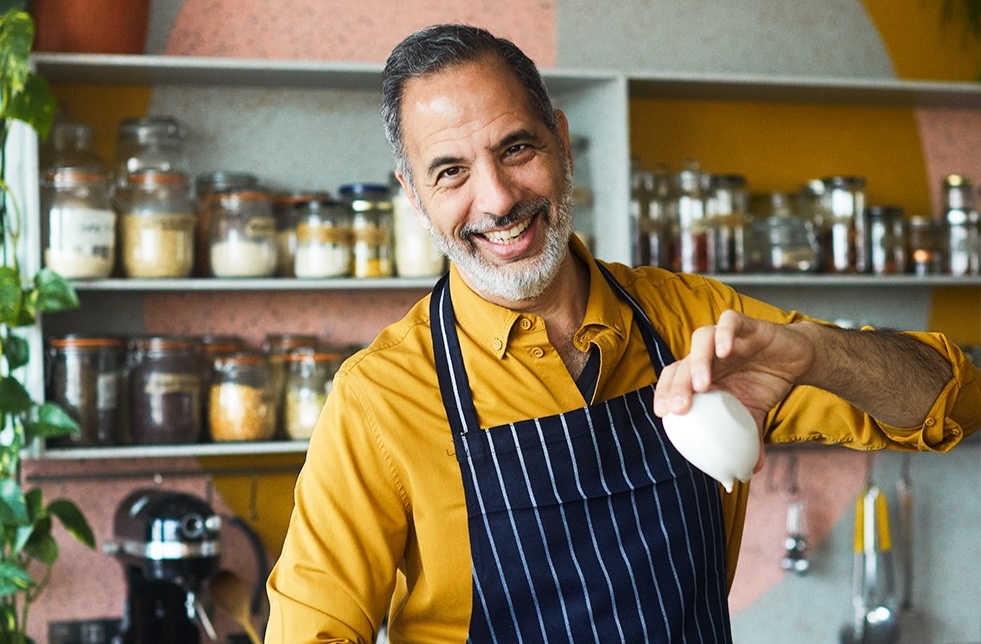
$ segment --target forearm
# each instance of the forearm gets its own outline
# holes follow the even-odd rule
[[[892,331],[856,331],[801,322],[795,330],[804,335],[814,346],[813,361],[796,383],[812,385],[834,393],[875,418],[896,427],[914,427],[921,424],[940,393],[953,376],[951,367],[941,354],[906,334]]]

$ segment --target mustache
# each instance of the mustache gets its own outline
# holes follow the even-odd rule
[[[517,222],[530,217],[543,210],[547,213],[551,212],[551,201],[544,197],[539,197],[534,199],[523,201],[515,205],[504,215],[492,218],[487,222],[465,224],[459,231],[460,238],[465,241],[473,234],[483,234],[491,230],[509,227]]]

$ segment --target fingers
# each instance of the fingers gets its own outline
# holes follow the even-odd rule
[[[708,391],[713,385],[713,369],[717,363],[717,359],[728,357],[732,352],[736,338],[745,323],[745,316],[728,309],[720,316],[718,324],[698,328],[693,333],[689,354],[683,359],[671,364],[663,370],[656,385],[654,403],[654,413],[662,417],[669,413],[683,414],[690,408],[693,393]]]

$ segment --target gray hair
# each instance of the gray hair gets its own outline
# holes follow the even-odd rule
[[[381,111],[387,139],[393,150],[396,169],[412,184],[412,178],[404,147],[401,109],[405,86],[408,80],[438,72],[449,67],[479,60],[487,55],[496,55],[511,69],[528,93],[532,108],[542,122],[553,134],[559,135],[556,113],[544,83],[534,63],[512,41],[497,37],[482,28],[456,24],[443,24],[429,27],[411,34],[395,47],[387,60],[383,74],[383,100]]]

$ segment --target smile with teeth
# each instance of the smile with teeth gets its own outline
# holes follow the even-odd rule
[[[489,241],[500,244],[508,244],[512,243],[530,226],[532,219],[528,218],[517,223],[510,228],[500,231],[489,231],[482,234]]]

